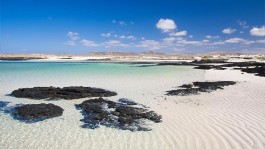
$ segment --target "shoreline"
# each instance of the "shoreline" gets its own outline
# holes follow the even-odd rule
[[[103,62],[190,62],[195,60],[210,59],[214,59],[218,60],[219,59],[223,59],[227,60],[231,62],[245,62],[252,61],[265,62],[265,55],[254,55],[232,54],[181,54],[175,55],[156,53],[142,53],[138,54],[134,53],[92,53],[88,54],[0,54],[0,61],[32,61],[41,62],[56,61],[61,62],[59,61],[74,62],[80,61]]]

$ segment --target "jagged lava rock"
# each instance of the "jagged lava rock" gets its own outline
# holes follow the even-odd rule
[[[98,88],[86,87],[78,86],[75,86],[71,87],[65,87],[61,88],[51,87],[41,87],[25,88],[21,88],[12,92],[11,95],[12,95],[19,98],[23,98],[40,99],[66,99],[70,100],[71,99],[75,99],[89,97],[106,97],[113,96],[117,95],[117,93],[110,91]]]
[[[102,98],[97,98],[95,99],[87,100],[80,104],[76,105],[78,109],[80,107],[83,111],[85,126],[93,129],[98,127],[101,125],[126,130],[136,131],[145,130],[151,130],[149,129],[144,127],[144,123],[140,123],[139,121],[140,119],[144,119],[152,121],[156,123],[161,122],[162,116],[157,114],[153,111],[149,111],[147,108],[132,107],[138,104],[134,102],[134,101],[123,98],[121,99],[117,102],[106,100]]]
[[[217,81],[213,82],[193,82],[193,84],[185,84],[179,87],[183,88],[181,89],[167,91],[167,94],[165,95],[171,95],[169,96],[177,95],[184,96],[186,95],[197,94],[201,92],[211,92],[218,89],[223,89],[224,86],[227,86],[236,84],[236,82],[232,81]]]
[[[37,121],[46,119],[60,116],[62,115],[64,110],[60,107],[56,105],[52,104],[45,104],[41,103],[43,104],[29,104],[21,106],[15,108],[16,112],[18,118],[21,119],[28,121]]]

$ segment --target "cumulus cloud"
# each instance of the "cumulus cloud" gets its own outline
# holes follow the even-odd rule
[[[265,39],[261,39],[263,40],[258,40],[255,42],[260,43],[265,43]]]
[[[164,32],[169,32],[177,28],[177,26],[174,21],[175,20],[167,19],[161,19],[156,23],[156,27]]]
[[[68,36],[69,40],[65,43],[63,43],[71,46],[73,46],[77,44],[74,42],[80,38],[78,33],[77,32],[73,32],[69,31],[66,36]]]
[[[78,33],[77,32],[73,32],[69,31],[67,34],[67,35],[70,39],[70,40],[74,41],[80,38]]]
[[[154,51],[155,50],[159,50],[161,47],[160,42],[153,40],[144,40],[140,42],[140,46],[139,44],[138,46],[143,48],[147,50]]]
[[[218,36],[206,35],[208,36],[204,36],[208,39],[216,39],[220,37]]]
[[[127,39],[132,40],[136,40],[137,38],[133,36],[127,36]]]
[[[254,36],[265,36],[265,25],[259,28],[257,27],[253,27],[250,31],[250,34]]]
[[[134,25],[135,23],[136,22],[130,21],[126,22],[128,21],[124,21],[112,20],[113,25],[114,24],[117,24],[123,26],[130,25]]]
[[[175,42],[176,41],[176,37],[167,37],[169,38],[164,38],[163,40],[164,42],[169,44]]]
[[[100,46],[93,41],[84,39],[79,42],[84,46],[92,46],[90,47],[96,46]]]
[[[248,26],[246,21],[237,20],[237,22],[239,25],[240,26],[245,29],[250,27]]]
[[[121,36],[118,37],[122,39],[126,38],[127,37],[123,35]]]
[[[75,41],[70,40],[65,43],[64,44],[72,46],[76,45]]]
[[[101,36],[106,37],[110,37],[111,35],[111,33],[102,33]]]
[[[185,30],[183,31],[177,32],[173,32],[168,35],[172,36],[186,36],[187,35],[187,31]]]
[[[227,28],[225,30],[224,28],[222,32],[225,34],[231,34],[237,31],[235,30],[237,29]]]
[[[224,41],[227,43],[241,43],[249,45],[248,44],[256,43],[253,41],[248,40],[241,38],[231,38],[227,40]]]
[[[130,45],[125,44],[118,40],[110,40],[105,42],[101,45],[104,45],[106,47],[121,46],[119,47],[127,47]]]

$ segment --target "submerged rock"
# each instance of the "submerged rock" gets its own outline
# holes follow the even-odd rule
[[[0,109],[6,107],[9,103],[10,102],[0,101]]]
[[[214,82],[193,82],[193,84],[185,84],[179,87],[183,88],[181,89],[167,91],[167,95],[173,96],[174,95],[184,96],[194,94],[199,94],[201,92],[211,92],[218,89],[223,89],[224,86],[227,86],[236,84],[236,82],[232,81],[218,81]]]
[[[16,115],[15,113],[15,118],[21,120],[29,122],[34,122],[50,118],[57,117],[62,115],[64,110],[60,107],[56,105],[52,104],[45,104],[41,103],[43,104],[29,104],[16,107],[15,106]]]
[[[145,122],[142,120],[148,120],[152,121],[156,123],[161,122],[162,117],[154,112],[153,111],[149,111],[146,108],[134,107],[131,105],[137,105],[137,103],[127,99],[125,100],[124,98],[119,100],[119,102],[115,102],[103,99],[104,98],[97,98],[95,99],[87,100],[82,103],[78,105],[76,105],[76,107],[82,109],[84,117],[82,121],[85,123],[82,127],[86,127],[94,129],[97,128],[101,125],[125,130],[136,131],[147,130],[151,130],[151,129],[145,126]]]
[[[65,87],[61,88],[51,87],[43,87],[25,88],[21,88],[12,92],[11,95],[12,95],[19,98],[23,98],[40,99],[68,99],[66,100],[75,99],[89,97],[106,97],[113,96],[117,95],[117,93],[110,91],[98,88],[86,87],[78,86],[80,87]]]

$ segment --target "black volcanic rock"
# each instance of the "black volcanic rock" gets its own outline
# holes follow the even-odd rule
[[[227,63],[227,59],[203,59],[199,60],[195,60],[190,63],[199,64],[214,63]]]
[[[0,60],[7,61],[19,61],[32,60],[41,59],[45,59],[42,57],[0,57]]]
[[[48,87],[43,87],[25,88],[21,88],[12,92],[11,95],[12,95],[19,98],[23,98],[40,99],[68,99],[66,100],[75,99],[89,97],[106,97],[118,95],[114,92],[98,88],[86,87],[79,86],[81,87],[79,87],[66,87],[62,88]]]
[[[56,105],[52,104],[45,104],[41,103],[43,104],[29,104],[21,106],[15,107],[16,113],[16,118],[21,120],[30,122],[34,122],[50,118],[57,117],[62,115],[64,110],[60,107]]]
[[[221,66],[225,67],[250,67],[261,66],[265,66],[265,63],[255,62],[233,62],[235,63],[231,63],[223,65]]]
[[[152,130],[146,127],[145,128],[145,124],[142,120],[148,120],[152,121],[156,123],[161,122],[162,117],[154,112],[153,111],[149,111],[145,108],[135,107],[134,106],[138,105],[138,104],[130,100],[124,99],[118,101],[120,102],[115,102],[103,99],[104,98],[97,98],[95,99],[87,100],[82,103],[78,105],[76,105],[77,108],[82,109],[82,112],[84,116],[84,119],[82,120],[85,124],[84,123],[83,127],[93,128],[92,129],[98,128],[101,125],[126,130],[136,131],[147,130]]]
[[[221,67],[223,66],[217,65],[197,65],[197,66],[193,68],[195,69],[203,69],[207,70],[212,69],[221,70],[225,70],[226,68]]]
[[[259,66],[261,67],[257,66],[253,68],[242,68],[241,71],[244,72],[251,73],[255,73],[255,75],[260,76],[261,76],[265,77],[265,66]]]
[[[211,92],[218,89],[223,89],[224,86],[227,86],[236,84],[236,82],[232,81],[218,81],[214,82],[193,82],[193,84],[185,84],[179,87],[183,88],[181,89],[167,91],[167,93],[166,95],[174,96],[175,95],[184,96],[194,94],[199,94],[201,92]]]

